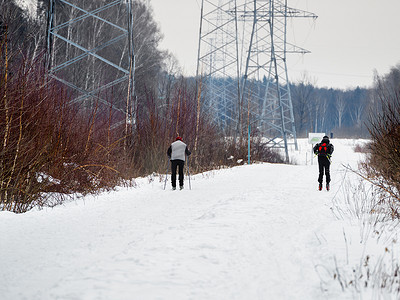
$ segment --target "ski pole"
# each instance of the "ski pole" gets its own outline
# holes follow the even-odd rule
[[[190,191],[191,189],[190,173],[189,160],[189,156],[187,156],[187,170],[188,172],[189,186]]]
[[[167,168],[165,178],[164,187],[164,191],[166,188],[167,176],[169,168],[169,159],[167,163]]]

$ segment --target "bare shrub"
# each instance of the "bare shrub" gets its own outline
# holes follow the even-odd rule
[[[18,213],[27,211],[33,207],[47,205],[48,194],[52,193],[52,204],[62,202],[68,194],[77,193],[86,194],[112,188],[121,181],[121,174],[117,169],[119,156],[122,146],[120,133],[111,131],[107,116],[96,107],[90,111],[83,111],[77,107],[69,104],[69,97],[57,83],[48,79],[44,67],[42,58],[32,61],[22,54],[15,57],[14,62],[1,69],[0,95],[2,100],[0,106],[0,209],[13,211]]]
[[[370,120],[369,129],[372,141],[370,145],[371,152],[366,163],[363,165],[366,177],[373,183],[399,202],[400,200],[400,154],[399,150],[400,138],[400,90],[387,87],[382,81],[377,88],[377,96],[380,108],[377,113],[370,116]]]
[[[363,144],[359,144],[359,143],[355,145],[353,149],[355,151],[353,152],[362,153],[370,153],[371,151],[370,152],[370,147],[369,143]]]

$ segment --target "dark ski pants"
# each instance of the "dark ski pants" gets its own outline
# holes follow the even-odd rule
[[[319,172],[318,182],[321,184],[323,183],[323,178],[324,172],[325,170],[326,179],[326,183],[329,184],[331,180],[330,175],[330,162],[328,158],[324,156],[318,156]]]
[[[176,187],[176,172],[178,168],[179,174],[179,185],[182,186],[183,186],[184,178],[184,173],[183,171],[185,162],[182,160],[171,160],[171,179],[172,187]]]

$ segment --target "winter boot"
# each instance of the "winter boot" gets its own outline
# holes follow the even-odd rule
[[[321,185],[320,183],[318,188],[320,192],[322,189],[322,184]]]
[[[172,190],[176,190],[176,187],[172,187]]]
[[[326,190],[329,191],[330,189],[330,185],[328,184],[326,184]]]
[[[184,188],[184,186],[182,184],[180,187],[180,190],[183,190]]]

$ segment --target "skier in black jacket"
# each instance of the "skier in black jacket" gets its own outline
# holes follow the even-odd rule
[[[324,171],[325,169],[326,181],[326,188],[329,192],[331,179],[330,176],[330,166],[331,162],[330,158],[334,150],[334,146],[330,143],[329,138],[328,136],[324,136],[321,142],[315,145],[313,149],[315,155],[318,155],[319,173],[318,181],[319,183],[319,190],[322,190],[322,187]]]
[[[188,149],[187,145],[183,142],[181,137],[177,136],[176,141],[171,144],[167,151],[168,156],[171,161],[171,177],[172,189],[175,190],[176,188],[176,175],[177,167],[179,170],[179,184],[181,191],[184,186],[184,174],[183,170],[186,156],[188,156],[192,153]]]

